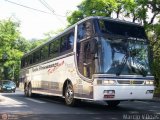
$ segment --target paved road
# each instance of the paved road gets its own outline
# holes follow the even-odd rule
[[[63,99],[62,99],[55,97],[42,96],[31,98],[24,97],[23,92],[19,91],[16,91],[16,93],[0,93],[0,119],[4,119],[6,118],[11,119],[15,119],[32,120],[30,119],[38,120],[42,119],[43,120],[47,120],[51,119],[56,120],[71,120],[69,119],[76,120],[106,120],[104,119],[111,120],[120,120],[118,119],[127,120],[142,120],[140,119],[147,120],[151,119],[154,120],[159,120],[160,118],[160,104],[159,102],[139,101],[129,101],[121,102],[121,104],[116,108],[110,108],[104,103],[85,102],[81,102],[77,107],[69,107],[64,104]]]

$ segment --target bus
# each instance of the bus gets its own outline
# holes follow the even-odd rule
[[[84,19],[71,26],[61,33],[52,38],[45,43],[32,50],[24,55],[21,60],[20,83],[20,88],[24,89],[24,93],[27,97],[31,97],[34,94],[38,94],[58,96],[62,97],[67,105],[72,106],[79,100],[103,101],[107,103],[111,107],[117,106],[121,101],[130,100],[147,100],[152,99],[154,91],[154,78],[150,72],[152,57],[149,47],[149,41],[147,37],[143,26],[135,23],[123,21],[122,20],[107,18],[109,17],[92,16]]]

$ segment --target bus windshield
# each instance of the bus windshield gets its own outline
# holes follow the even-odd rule
[[[148,53],[148,46],[146,42],[141,40],[141,41],[134,39],[134,40],[131,38],[124,38],[118,39],[114,37],[106,38],[108,37],[101,37],[100,40],[100,46],[101,46],[98,51],[99,51],[98,56],[99,54],[99,67],[98,72],[104,74],[112,74],[121,75],[119,74],[128,75],[141,75],[145,76],[150,74],[149,66]]]
[[[144,75],[142,76],[150,75],[149,63],[148,48],[148,42],[147,37],[145,33],[145,31],[143,27],[135,24],[124,22],[101,19],[99,20],[98,21],[98,30],[100,34],[99,45],[100,46],[98,51],[99,64],[98,73],[106,74],[127,75]]]

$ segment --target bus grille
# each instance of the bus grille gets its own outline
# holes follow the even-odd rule
[[[144,81],[140,81],[130,80],[118,80],[116,81],[120,84],[133,85],[139,85],[144,83]]]

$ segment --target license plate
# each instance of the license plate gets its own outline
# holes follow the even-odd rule
[[[7,90],[11,90],[11,88],[7,88]]]

